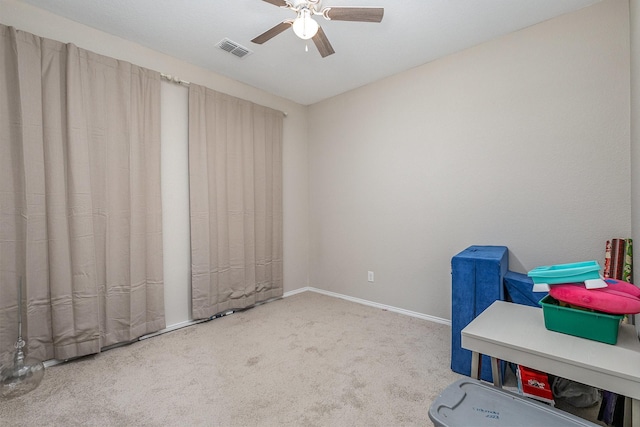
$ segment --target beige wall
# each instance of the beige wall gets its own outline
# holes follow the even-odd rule
[[[631,151],[632,165],[632,222],[633,236],[636,242],[640,243],[640,0],[630,0],[631,46]],[[636,278],[640,282],[640,274],[636,274]]]
[[[133,43],[90,28],[14,0],[0,0],[0,22],[37,35],[65,42],[71,42],[81,47],[98,53],[127,61],[190,81],[288,113],[284,123],[283,165],[284,239],[284,288],[285,292],[308,285],[308,234],[307,107],[286,100]],[[187,135],[184,121],[186,117],[186,92],[179,87],[169,88],[167,82],[163,87],[163,166],[162,170],[163,190],[163,208],[165,237],[165,275],[167,315],[167,326],[188,321],[189,263],[188,183],[186,158]]]
[[[0,23],[65,42],[177,76],[246,99],[288,112],[284,134],[285,292],[308,285],[441,318],[450,318],[450,259],[456,253],[473,244],[507,245],[511,253],[511,269],[522,272],[543,264],[602,258],[604,239],[631,234],[630,149],[639,157],[637,129],[630,147],[629,101],[638,118],[638,90],[630,100],[629,47],[629,19],[626,0],[611,0],[492,41],[307,108],[113,36],[89,28],[13,0],[0,0]],[[163,84],[163,111],[173,122],[163,124],[163,149],[177,160],[163,167],[163,198],[175,201],[165,212],[166,252],[172,252],[165,264],[169,298],[177,324],[184,317],[188,275],[188,237],[184,129],[184,90]],[[635,238],[640,228],[640,210],[636,196],[633,220]],[[367,270],[375,271],[375,283],[367,283]],[[640,174],[634,174],[634,182],[640,188]],[[635,63],[639,44],[636,30]]]
[[[310,236],[311,286],[450,320],[450,257],[471,245],[504,245],[510,248],[510,270],[525,272],[540,265],[596,259],[602,261],[606,238],[630,235],[629,36],[628,1],[608,0],[591,7],[545,22],[311,106],[309,110]],[[375,283],[367,283],[367,270],[375,271]]]
[[[632,181],[631,185],[632,213],[632,235],[636,243],[636,253],[640,253],[637,246],[640,242],[640,0],[630,0],[631,70],[631,148],[632,169],[631,172]],[[635,317],[636,328],[640,337],[640,315],[636,314]],[[635,272],[635,283],[640,283],[640,274]]]

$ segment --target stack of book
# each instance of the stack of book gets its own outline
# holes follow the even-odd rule
[[[633,283],[633,264],[632,260],[633,256],[632,245],[632,239],[614,238],[606,242],[605,249],[605,261],[603,271],[603,277],[621,280],[629,283]]]
[[[605,262],[603,270],[603,277],[621,280],[629,283],[633,283],[633,264],[632,239],[614,238],[607,241],[605,247]],[[611,426],[617,426],[622,424],[624,409],[624,398],[620,398],[617,394],[603,390],[603,398],[597,419]]]

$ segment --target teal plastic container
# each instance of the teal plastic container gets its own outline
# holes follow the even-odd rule
[[[528,276],[533,280],[534,284],[556,284],[582,282],[586,280],[600,279],[600,265],[595,261],[589,261],[548,266],[540,266],[528,272]]]

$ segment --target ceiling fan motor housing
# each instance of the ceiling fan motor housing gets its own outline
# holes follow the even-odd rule
[[[320,13],[320,9],[322,1],[320,0],[286,0],[286,2],[290,4],[293,9],[298,10],[301,8],[306,6],[309,10],[315,13]]]

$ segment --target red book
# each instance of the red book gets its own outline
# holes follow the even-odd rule
[[[555,403],[551,386],[548,376],[546,373],[522,366],[523,365],[518,365],[516,374],[518,381],[518,389],[522,395],[554,405]]]
[[[622,280],[623,272],[624,259],[625,239],[616,238],[612,239],[611,262],[611,278],[615,279]]]

